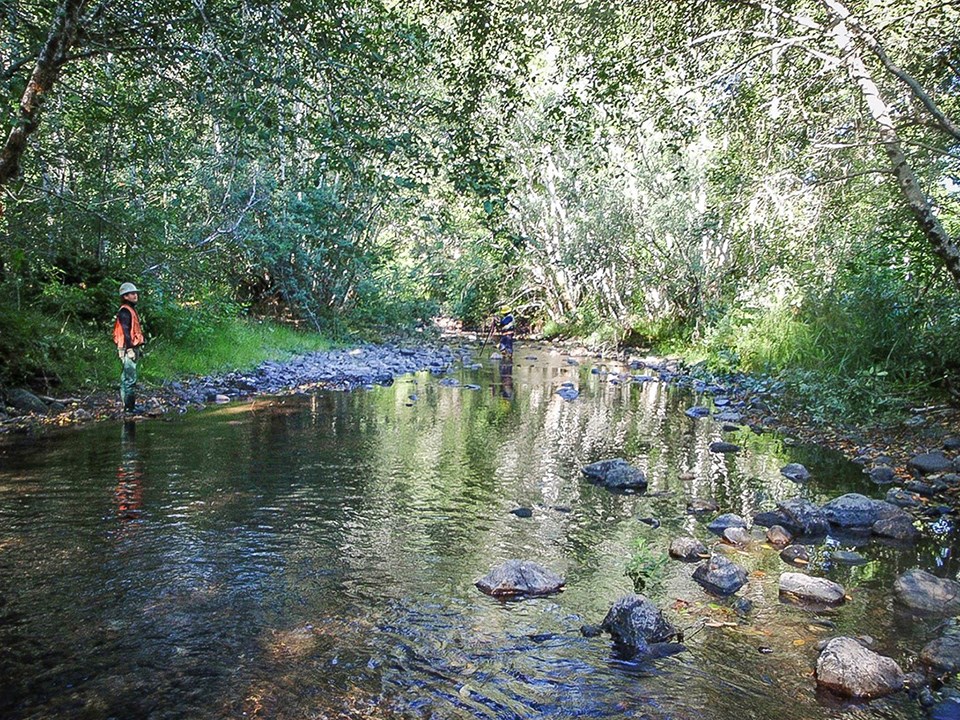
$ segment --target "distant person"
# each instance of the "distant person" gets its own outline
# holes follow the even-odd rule
[[[114,324],[113,336],[122,365],[120,388],[120,395],[123,408],[125,412],[131,413],[135,411],[137,372],[137,362],[141,355],[145,340],[135,307],[139,298],[139,291],[132,283],[126,282],[120,286],[121,305]]]
[[[505,305],[500,310],[499,317],[496,323],[500,333],[498,349],[503,356],[512,360],[515,330],[515,322],[512,310],[509,306]]]

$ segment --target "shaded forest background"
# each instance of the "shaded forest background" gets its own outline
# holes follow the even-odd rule
[[[5,143],[0,159],[0,385],[97,386],[114,374],[100,375],[121,280],[141,285],[149,334],[168,349],[195,349],[238,317],[270,317],[331,335],[414,326],[442,314],[477,327],[506,301],[543,336],[584,338],[596,345],[650,344],[708,358],[712,368],[772,373],[818,416],[880,417],[912,396],[949,391],[960,376],[960,178],[960,3],[929,0],[690,0],[681,2],[370,0],[145,0],[141,3],[9,0],[0,5],[0,80]]]

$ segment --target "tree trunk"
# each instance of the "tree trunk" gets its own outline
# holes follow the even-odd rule
[[[858,85],[866,101],[870,114],[879,127],[879,134],[902,197],[934,252],[944,263],[956,286],[960,290],[960,249],[955,242],[947,233],[922,189],[918,179],[906,157],[891,117],[889,107],[866,66],[851,34],[851,30],[847,22],[838,16],[838,21],[832,30],[833,37],[851,77]],[[839,3],[829,1],[830,9],[836,13]]]
[[[20,111],[14,126],[11,130],[0,154],[0,186],[5,185],[18,176],[20,171],[20,160],[25,150],[29,136],[35,132],[39,126],[40,112],[45,96],[52,88],[72,46],[76,40],[80,23],[80,17],[87,0],[62,0],[49,35],[40,54],[20,102]]]

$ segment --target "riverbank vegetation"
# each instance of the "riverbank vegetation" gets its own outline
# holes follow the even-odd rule
[[[536,334],[584,339],[603,347],[634,345],[679,351],[718,372],[747,371],[776,375],[794,399],[824,418],[881,419],[915,401],[951,402],[960,379],[960,185],[960,13],[952,3],[827,1],[536,2],[509,0],[462,3],[292,0],[283,3],[150,1],[138,4],[19,2],[4,14],[0,80],[7,140],[0,155],[0,354],[3,384],[107,384],[114,380],[91,374],[110,330],[119,281],[132,280],[144,288],[143,309],[155,347],[183,355],[237,317],[268,318],[329,335],[418,324],[440,314],[478,326],[506,301]]]

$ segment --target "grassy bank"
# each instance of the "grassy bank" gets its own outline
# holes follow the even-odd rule
[[[156,307],[144,302],[141,312],[148,340],[145,355],[140,364],[140,378],[147,384],[178,378],[251,368],[268,359],[283,359],[296,354],[331,347],[332,343],[327,337],[270,321],[205,315],[187,310]],[[110,334],[113,310],[111,301],[111,309],[94,318],[71,313],[45,312],[38,308],[0,309],[0,386],[23,386],[53,394],[70,394],[112,389],[118,382],[119,366]]]
[[[197,333],[178,342],[160,338],[150,344],[142,363],[142,378],[148,382],[158,382],[170,378],[210,374],[251,368],[268,359],[284,359],[297,354],[330,348],[332,343],[325,336],[298,331],[290,327],[272,322],[241,319],[219,321],[216,325],[201,333]]]

